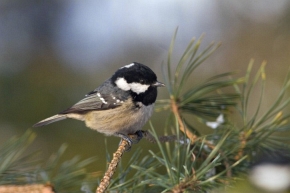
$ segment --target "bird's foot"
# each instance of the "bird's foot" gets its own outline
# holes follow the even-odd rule
[[[125,150],[128,151],[131,149],[132,144],[137,144],[143,137],[143,131],[141,130],[136,131],[134,134],[132,134],[127,135],[120,133],[115,133],[115,137],[116,136],[123,138],[121,139],[127,141],[128,143],[128,148]]]
[[[125,151],[130,151],[131,147],[133,143],[132,139],[128,136],[124,134],[120,133],[115,133],[115,136],[117,136],[121,138],[121,142],[118,144],[120,145],[122,141],[123,140],[127,141],[128,145]]]
[[[139,130],[135,132],[134,137],[135,135],[134,144],[135,144],[139,142],[143,137],[143,131],[141,130]]]

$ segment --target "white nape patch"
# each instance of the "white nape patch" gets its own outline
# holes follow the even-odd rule
[[[133,63],[126,65],[120,68],[120,69],[125,68],[129,68],[135,65],[136,64]]]
[[[115,82],[116,85],[121,89],[126,91],[130,90],[130,86],[124,78],[122,77],[123,78],[118,78]]]
[[[97,93],[97,95],[102,102],[102,103],[107,104],[107,103],[103,97],[102,98],[100,93]]]
[[[146,91],[147,91],[147,90],[150,85],[145,85],[138,83],[132,82],[134,83],[129,83],[129,85],[132,91],[138,94],[142,93]]]
[[[250,174],[250,181],[255,185],[262,189],[273,192],[282,192],[286,191],[289,186],[290,176],[290,169],[288,165],[287,166],[270,164],[262,164],[264,165],[255,166],[252,170]]]

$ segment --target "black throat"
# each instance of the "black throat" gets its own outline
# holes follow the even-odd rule
[[[138,94],[131,91],[131,93],[130,93],[133,98],[133,101],[136,102],[141,102],[146,106],[153,104],[156,100],[157,96],[157,88],[155,87],[150,86],[147,90],[146,92]]]

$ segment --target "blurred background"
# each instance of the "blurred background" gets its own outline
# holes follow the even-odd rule
[[[284,0],[275,1],[265,0],[250,1],[230,0],[214,1],[206,0],[202,1],[190,0],[179,1],[175,0],[119,1],[108,1],[94,0],[80,1],[72,0],[68,1],[56,0],[45,1],[29,0],[1,0],[0,5],[0,145],[14,135],[21,135],[36,122],[53,115],[67,108],[83,98],[85,94],[94,89],[106,79],[114,73],[116,69],[134,61],[146,64],[155,71],[162,83],[161,63],[166,60],[168,50],[175,28],[179,28],[176,41],[173,61],[177,61],[192,37],[198,37],[205,32],[202,49],[211,42],[222,42],[222,46],[199,68],[192,78],[192,82],[196,83],[219,73],[237,71],[242,77],[251,58],[255,59],[255,69],[259,68],[262,61],[267,59],[267,87],[265,104],[275,99],[290,65],[290,1]],[[98,164],[92,166],[94,170],[105,170],[105,139],[109,145],[108,148],[111,153],[116,149],[119,139],[114,137],[105,137],[97,132],[86,128],[83,122],[72,120],[67,120],[32,130],[37,134],[37,138],[31,150],[41,150],[44,159],[57,151],[61,144],[65,143],[69,145],[66,156],[69,158],[75,155],[81,155],[83,159],[93,156],[98,156]],[[151,120],[161,134],[165,125],[160,120],[165,120],[165,114],[155,113]],[[133,146],[132,151],[138,148],[142,149],[144,154],[148,154],[147,149],[152,149],[155,145],[143,140],[137,145]],[[159,99],[168,98],[166,89],[159,89]],[[132,152],[125,154],[128,159]],[[148,123],[144,129],[149,129]]]

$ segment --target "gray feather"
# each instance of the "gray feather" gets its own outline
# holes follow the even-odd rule
[[[93,91],[87,94],[85,98],[81,100],[71,107],[59,113],[60,114],[68,114],[73,113],[80,114],[84,114],[91,111],[96,111],[112,109],[120,106],[121,104],[118,102],[127,100],[130,96],[130,92],[121,90],[112,84],[110,80],[107,80],[99,87]]]
[[[58,114],[56,115],[55,115],[46,119],[43,120],[33,125],[33,127],[38,127],[50,124],[57,121],[63,120],[67,118],[67,116],[62,114]]]

